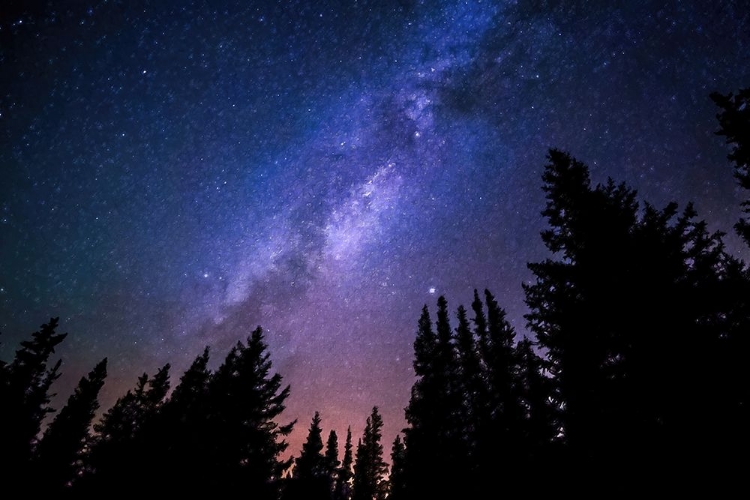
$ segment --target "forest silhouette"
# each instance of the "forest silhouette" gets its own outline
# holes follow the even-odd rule
[[[550,149],[541,180],[547,203],[541,212],[549,225],[540,236],[550,255],[546,260],[527,264],[535,279],[524,285],[529,338],[517,334],[492,292],[476,290],[469,310],[460,304],[453,314],[445,297],[438,297],[434,314],[426,304],[417,322],[413,363],[416,378],[405,413],[407,425],[386,451],[382,442],[383,420],[376,405],[367,417],[363,434],[354,443],[350,428],[342,442],[333,430],[324,435],[320,412],[312,415],[306,440],[298,454],[282,460],[289,444],[284,440],[299,423],[282,418],[290,389],[273,369],[261,326],[237,343],[215,370],[209,370],[209,347],[198,355],[173,388],[169,363],[151,375],[145,374],[96,421],[99,394],[107,375],[106,357],[84,376],[59,412],[51,407],[53,382],[60,376],[61,361],[52,356],[67,334],[58,333],[58,318],[52,318],[20,345],[11,362],[0,361],[0,474],[5,490],[18,496],[51,494],[81,498],[108,495],[244,495],[256,499],[324,499],[347,500],[442,498],[494,498],[511,491],[533,495],[581,492],[610,496],[708,486],[714,490],[741,485],[747,472],[750,431],[750,266],[726,250],[721,232],[710,233],[691,204],[656,207],[639,199],[635,189],[612,180],[593,186],[587,166],[562,150]],[[717,107],[718,132],[730,147],[728,157],[740,187],[750,194],[750,88],[734,94],[710,94]],[[750,246],[750,195],[734,230]]]

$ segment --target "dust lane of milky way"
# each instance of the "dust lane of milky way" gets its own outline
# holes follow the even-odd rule
[[[386,450],[403,425],[412,380],[412,344],[421,307],[445,295],[452,310],[470,302],[473,288],[492,290],[520,333],[524,333],[522,282],[530,278],[525,263],[543,258],[540,177],[548,147],[563,148],[590,165],[594,181],[624,180],[655,205],[692,200],[711,228],[727,231],[729,248],[741,253],[731,230],[741,198],[731,172],[708,93],[734,91],[750,84],[750,17],[742,2],[442,1],[351,1],[332,2],[106,1],[52,3],[7,1],[0,8],[0,318],[2,359],[9,359],[19,343],[51,316],[61,316],[61,330],[71,333],[59,350],[65,375],[56,383],[58,408],[77,380],[101,358],[109,356],[110,375],[101,398],[103,410],[135,383],[136,377],[171,361],[173,383],[207,344],[217,365],[231,346],[262,324],[276,369],[292,387],[285,418],[299,420],[288,452],[298,454],[314,410],[321,410],[323,430],[335,429],[342,441],[349,424],[356,440],[373,405],[381,407]]]

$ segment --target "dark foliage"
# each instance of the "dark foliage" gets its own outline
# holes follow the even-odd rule
[[[352,500],[383,500],[387,494],[387,483],[384,478],[389,469],[383,458],[383,447],[381,443],[383,422],[376,405],[367,419],[362,439],[358,443],[354,468]]]
[[[610,180],[605,185],[591,186],[587,167],[561,151],[551,150],[543,179],[548,202],[543,214],[551,226],[541,236],[548,249],[560,258],[529,265],[537,281],[524,287],[529,308],[528,325],[546,351],[554,385],[554,396],[560,410],[565,456],[571,471],[592,471],[615,482],[653,476],[663,463],[675,464],[682,472],[702,470],[724,460],[726,451],[747,440],[745,428],[728,429],[726,419],[748,404],[743,385],[747,378],[731,348],[748,343],[747,279],[740,263],[725,253],[720,234],[709,234],[690,204],[680,215],[674,202],[660,210],[646,204],[641,210],[634,190]]]
[[[92,421],[99,406],[98,396],[107,375],[107,360],[105,357],[86,377],[82,377],[77,386],[65,405],[47,428],[37,448],[33,465],[37,480],[32,487],[38,490],[37,493],[59,493],[72,484],[81,469],[83,461],[83,449],[89,434]]]
[[[344,449],[344,453],[341,465],[338,469],[334,493],[334,500],[349,500],[351,497],[351,492],[353,476],[353,465],[354,461],[351,428],[348,428]]]
[[[295,459],[292,477],[286,484],[283,498],[286,500],[299,499],[331,499],[331,489],[329,472],[323,452],[324,447],[322,437],[321,419],[320,414],[316,411],[313,417],[306,440],[302,448],[300,456]]]
[[[392,445],[391,456],[391,466],[389,478],[389,500],[397,500],[406,498],[405,471],[406,461],[406,449],[400,435],[397,435]]]
[[[470,323],[464,306],[459,306],[457,312],[458,325],[454,332],[450,329],[445,297],[438,298],[437,335],[433,331],[428,309],[424,308],[418,324],[414,365],[417,378],[406,414],[409,425],[404,431],[406,443],[394,443],[393,454],[392,492],[400,498],[415,498],[420,495],[449,498],[479,497],[497,487],[497,473],[518,479],[546,465],[556,433],[555,411],[550,401],[551,389],[541,358],[535,353],[528,339],[516,344],[514,331],[491,293],[485,289],[486,308],[476,290],[472,307],[475,316]]]
[[[740,89],[736,95],[731,93],[724,95],[717,92],[712,93],[710,97],[721,110],[717,115],[720,128],[716,133],[726,137],[726,142],[733,147],[727,158],[734,163],[734,174],[742,188],[750,191],[750,88]],[[750,220],[743,218],[734,226],[737,232],[750,246]],[[745,200],[742,205],[745,214],[750,215],[750,200]]]
[[[49,322],[41,326],[40,330],[33,333],[30,340],[23,341],[12,362],[0,364],[0,399],[2,406],[0,413],[0,442],[2,447],[0,469],[7,480],[5,487],[11,490],[22,488],[29,484],[33,454],[44,417],[55,411],[48,406],[53,395],[49,392],[52,384],[59,376],[60,359],[50,367],[48,362],[55,349],[68,335],[55,333],[60,318],[51,318]]]

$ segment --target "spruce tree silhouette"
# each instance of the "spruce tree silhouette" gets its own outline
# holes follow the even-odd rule
[[[330,494],[332,495],[337,481],[339,467],[341,462],[338,458],[338,438],[335,431],[331,430],[327,439],[324,460],[326,477]]]
[[[466,414],[459,361],[445,297],[440,296],[438,300],[437,317],[433,331],[428,308],[424,306],[418,325],[418,330],[414,345],[415,352],[414,367],[418,378],[412,388],[412,395],[406,411],[406,419],[409,425],[404,431],[406,447],[405,487],[410,497],[418,494],[427,496],[460,494],[465,486],[464,480],[468,474],[470,445],[466,439],[463,419]]]
[[[55,417],[45,431],[36,451],[34,463],[34,472],[37,479],[31,486],[38,494],[61,493],[67,487],[71,486],[81,467],[83,447],[88,437],[92,421],[99,406],[98,396],[107,375],[107,358],[103,358],[86,377],[82,377],[66,404]]]
[[[48,368],[49,357],[55,352],[55,348],[64,340],[67,335],[55,333],[60,318],[54,317],[32,334],[31,340],[22,341],[20,349],[16,351],[13,361],[8,364],[4,363],[0,369],[0,400],[2,407],[0,414],[0,442],[2,446],[0,468],[5,488],[9,491],[19,491],[29,484],[30,464],[44,418],[55,410],[48,406],[53,395],[49,392],[52,384],[59,376],[60,360]]]
[[[458,325],[456,329],[456,345],[459,364],[459,393],[463,396],[462,405],[461,428],[456,430],[461,434],[465,444],[466,455],[464,459],[464,476],[462,480],[466,494],[472,496],[478,492],[481,463],[478,455],[484,445],[478,431],[488,419],[487,407],[488,401],[487,386],[483,371],[482,361],[478,344],[478,339],[472,330],[464,306],[459,306],[457,313]],[[456,470],[456,474],[462,473]]]
[[[291,459],[280,461],[279,456],[288,447],[283,438],[290,434],[295,421],[282,426],[277,422],[289,393],[289,386],[282,388],[280,374],[271,374],[272,366],[262,330],[258,326],[244,344],[240,341],[230,350],[221,366],[214,372],[208,369],[209,348],[194,360],[169,398],[169,364],[162,368],[150,380],[146,374],[139,377],[137,386],[118,400],[94,427],[96,432],[91,441],[84,474],[75,491],[78,495],[91,496],[115,488],[120,493],[131,494],[147,492],[154,495],[208,494],[225,496],[241,490],[259,499],[279,499],[281,473],[291,465]],[[325,498],[330,498],[328,483],[324,480]]]
[[[122,492],[133,492],[142,489],[144,484],[151,484],[152,478],[148,469],[144,467],[144,460],[151,455],[150,444],[143,437],[142,430],[149,427],[156,418],[169,389],[169,376],[170,364],[165,364],[151,379],[145,372],[139,377],[135,389],[126,393],[103,415],[100,421],[94,425],[95,434],[88,444],[87,467],[79,482],[79,491],[89,493],[104,491],[105,488],[116,488]]]
[[[391,451],[391,468],[389,476],[389,489],[388,500],[402,500],[406,498],[405,480],[405,465],[406,453],[405,446],[400,435],[397,435],[394,440]]]
[[[743,280],[738,262],[725,253],[720,233],[708,234],[705,222],[695,220],[695,212],[690,204],[678,217],[676,203],[659,210],[646,203],[641,211],[634,190],[612,181],[592,188],[587,167],[560,150],[550,150],[543,178],[548,202],[543,213],[551,226],[541,234],[546,247],[560,259],[528,264],[537,281],[524,287],[529,308],[528,324],[547,353],[555,383],[554,397],[561,410],[562,435],[567,455],[563,462],[569,466],[571,481],[583,480],[583,471],[592,471],[618,487],[644,486],[635,479],[662,478],[661,464],[672,463],[683,473],[710,465],[701,449],[719,453],[727,441],[717,435],[724,407],[730,402],[715,389],[731,382],[726,375],[726,346],[743,330],[729,320],[735,305],[731,298]]]
[[[432,327],[432,321],[426,304],[418,321],[418,329],[414,345],[414,369],[417,379],[412,387],[410,400],[405,412],[408,427],[404,429],[406,448],[405,486],[407,498],[416,498],[420,493],[432,498],[439,491],[438,487],[433,488],[440,475],[434,472],[433,461],[439,460],[438,445],[439,435],[442,430],[438,417],[438,407],[443,388],[439,386],[435,373],[435,363],[437,348],[437,338]]]
[[[322,440],[321,417],[317,410],[312,419],[307,438],[302,448],[300,456],[295,459],[292,478],[287,484],[284,494],[284,498],[289,500],[296,499],[330,499],[329,476],[325,457],[323,453],[324,446]]]
[[[445,297],[438,298],[437,333],[433,332],[428,309],[423,307],[416,340],[414,366],[417,377],[406,414],[409,425],[405,430],[405,452],[403,468],[403,496],[410,499],[418,495],[435,496],[478,496],[481,492],[494,491],[498,488],[496,471],[500,470],[511,476],[522,472],[525,441],[522,436],[528,431],[529,403],[523,397],[524,380],[520,357],[516,352],[514,331],[491,293],[486,289],[487,313],[476,289],[472,305],[474,330],[463,305],[457,309],[458,326],[453,334],[450,327]],[[538,437],[538,441],[544,441],[547,437]]]
[[[159,471],[160,479],[154,479],[154,485],[163,485],[162,492],[178,496],[195,492],[192,480],[175,482],[171,479],[176,477],[187,478],[202,478],[204,473],[204,461],[209,445],[208,416],[209,412],[208,395],[209,382],[212,374],[208,368],[209,356],[209,349],[207,346],[182,375],[179,383],[161,409],[157,418],[152,421],[153,425],[144,428],[144,441],[151,443],[151,456],[145,458],[149,463],[150,470]]]
[[[483,380],[483,369],[477,339],[472,331],[464,306],[459,306],[457,313],[458,325],[456,329],[456,343],[458,358],[460,363],[461,381],[461,392],[465,398],[463,405],[465,412],[463,419],[466,427],[477,428],[480,417],[478,409],[485,406],[487,401],[486,386]],[[467,437],[470,441],[470,452],[475,454],[478,443],[473,439]]]
[[[283,425],[276,422],[285,408],[284,404],[290,392],[289,386],[282,388],[282,376],[277,373],[271,374],[272,365],[261,327],[257,327],[244,345],[240,342],[229,352],[223,363],[212,376],[209,385],[206,448],[202,461],[204,472],[193,481],[194,487],[209,494],[228,494],[239,491],[253,492],[254,498],[265,499],[278,498],[279,482],[284,470],[290,467],[292,459],[280,460],[279,455],[285,451],[289,444],[283,439],[291,433],[295,421]]]
[[[486,371],[486,383],[489,391],[488,400],[489,416],[488,421],[482,422],[478,439],[482,446],[480,451],[481,477],[487,479],[493,477],[490,471],[498,469],[504,471],[511,476],[515,476],[521,472],[518,466],[520,462],[521,448],[520,438],[522,425],[522,411],[517,379],[518,362],[514,348],[516,334],[506,317],[506,312],[499,305],[490,291],[485,289],[484,293],[487,310],[485,339],[482,343],[482,357]],[[477,324],[482,324],[486,321],[482,317]],[[478,298],[475,294],[475,303]]]
[[[324,446],[322,439],[321,419],[318,411],[316,411],[312,419],[307,438],[303,446],[301,454],[295,461],[294,476],[299,479],[307,479],[321,477],[325,472],[325,463],[323,453]]]
[[[709,96],[722,111],[716,115],[721,128],[715,133],[726,137],[726,143],[732,145],[732,149],[727,158],[734,163],[734,174],[742,188],[750,191],[750,88],[739,89],[737,94],[730,93],[726,95],[715,92]],[[750,220],[743,218],[734,226],[737,232],[750,246]],[[750,216],[750,199],[742,202],[743,212]]]
[[[334,500],[349,500],[351,497],[351,484],[353,477],[353,460],[354,462],[351,429],[348,426],[344,449],[344,453],[341,464],[337,471],[337,479],[334,492]]]
[[[383,447],[381,443],[383,422],[376,405],[367,419],[362,439],[358,443],[356,454],[356,461],[354,465],[353,488],[352,500],[384,500],[387,495],[387,482],[384,478],[388,471],[388,466],[383,459]]]

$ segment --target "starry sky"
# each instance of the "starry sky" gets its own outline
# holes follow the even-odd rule
[[[473,289],[491,289],[521,336],[525,331],[522,283],[532,279],[525,263],[548,257],[538,233],[544,228],[541,177],[548,147],[564,149],[589,165],[595,183],[611,178],[628,183],[654,205],[692,201],[710,229],[726,231],[728,248],[739,257],[750,258],[732,232],[743,196],[733,179],[709,94],[750,86],[750,13],[743,2],[531,0],[501,1],[340,0],[336,1],[4,0],[0,14],[0,359],[10,360],[19,343],[54,315],[69,336],[56,352],[63,360],[63,375],[56,384],[58,409],[78,379],[106,355],[110,373],[100,398],[104,410],[135,383],[137,376],[171,362],[173,384],[205,346],[211,346],[214,367],[259,324],[264,328],[275,368],[292,387],[284,420],[300,419],[288,452],[298,454],[315,410],[320,410],[324,432],[336,429],[341,445],[350,424],[355,443],[374,404],[383,414],[385,452],[401,428],[413,380],[412,347],[420,310],[444,294],[452,311],[471,302]]]

